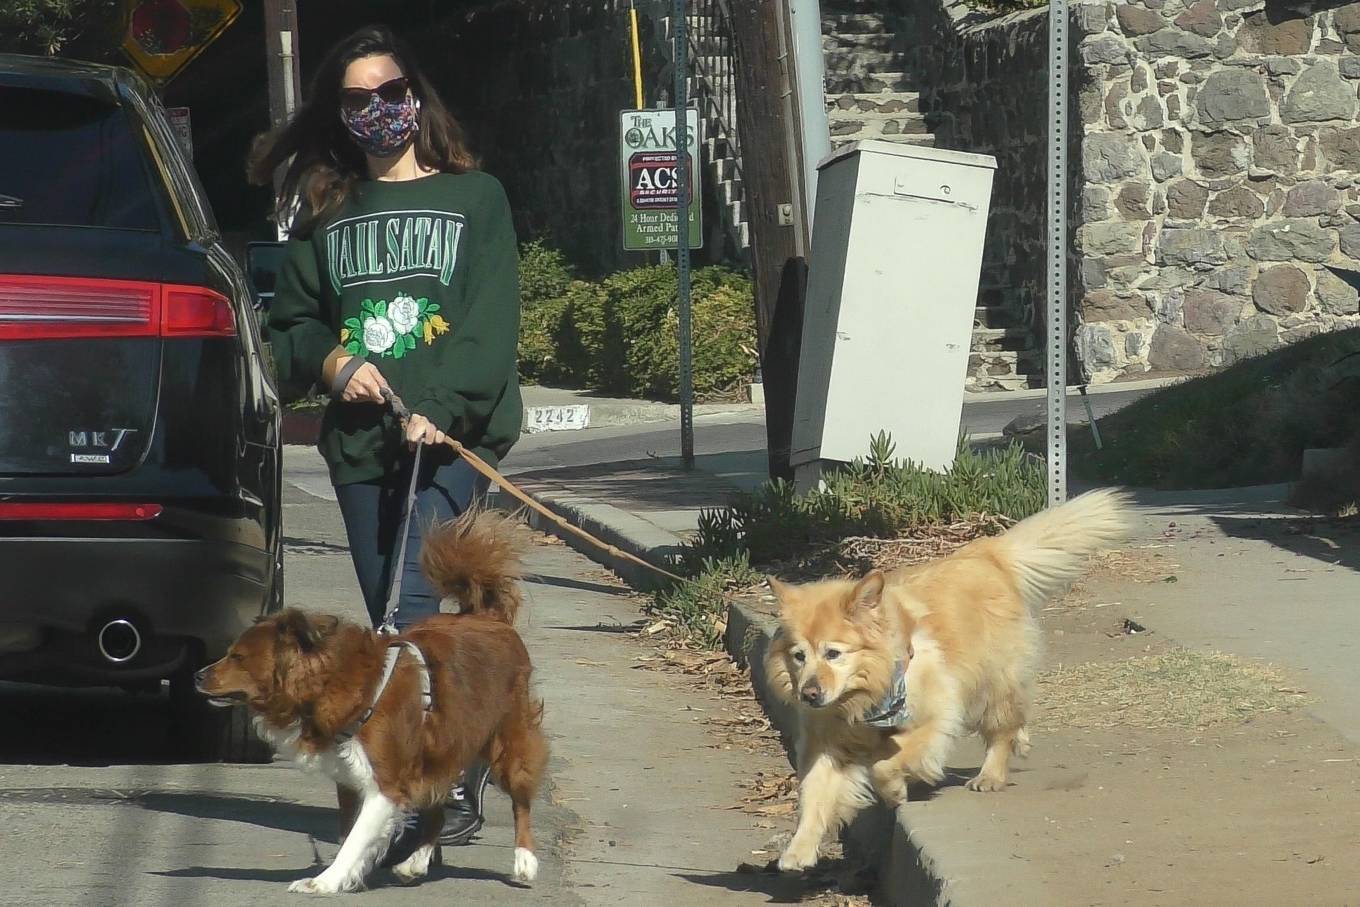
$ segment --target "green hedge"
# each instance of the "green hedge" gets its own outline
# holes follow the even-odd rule
[[[8,0],[0,4],[0,52],[42,55],[63,55],[85,59],[104,58],[116,49],[120,7],[118,0]]]
[[[521,260],[521,290],[524,308],[519,348],[521,374],[524,380],[586,388],[635,397],[674,399],[678,394],[678,343],[677,280],[673,267],[647,266],[617,273],[595,283],[576,279],[562,256],[538,243],[525,245]],[[730,392],[753,379],[756,363],[754,306],[749,278],[723,267],[705,267],[694,272],[692,282],[694,390],[698,398],[713,398]]]

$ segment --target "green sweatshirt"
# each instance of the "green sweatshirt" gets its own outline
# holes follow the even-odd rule
[[[432,175],[415,181],[360,181],[337,216],[307,238],[290,240],[268,319],[276,370],[286,394],[299,395],[318,383],[324,360],[338,344],[375,365],[409,408],[495,465],[518,437],[523,414],[515,359],[520,315],[517,244],[505,191],[495,178],[480,172]],[[396,471],[410,455],[389,409],[375,404],[331,402],[324,415],[319,445],[336,485],[373,480]],[[436,449],[434,456],[445,463],[455,456],[450,449]]]

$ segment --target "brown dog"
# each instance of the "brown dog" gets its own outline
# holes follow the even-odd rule
[[[288,609],[248,629],[221,660],[199,672],[198,689],[216,704],[246,703],[254,713],[257,732],[279,752],[305,769],[325,774],[336,782],[343,842],[334,863],[318,876],[292,883],[290,891],[324,893],[357,890],[384,854],[403,812],[419,810],[420,847],[393,871],[407,883],[425,876],[436,854],[445,798],[465,768],[480,756],[490,764],[494,780],[512,799],[515,824],[514,879],[532,881],[537,871],[529,809],[547,764],[547,746],[541,731],[542,703],[530,695],[531,662],[512,622],[519,608],[518,561],[510,520],[482,511],[428,532],[422,552],[423,565],[437,591],[459,598],[465,613],[433,616],[393,639],[335,617]],[[420,652],[398,647],[395,667],[383,685],[388,650],[396,643],[412,643]],[[428,676],[432,703],[425,709],[421,677]]]
[[[781,605],[781,629],[766,657],[766,671],[776,695],[795,706],[800,720],[794,750],[801,780],[798,829],[779,861],[780,869],[799,870],[815,865],[822,840],[879,795],[894,806],[906,800],[909,779],[939,783],[954,741],[963,734],[980,733],[988,746],[982,767],[967,786],[976,791],[996,791],[1006,786],[1010,755],[1028,752],[1027,716],[1039,645],[1034,611],[1084,570],[1088,556],[1121,540],[1126,529],[1125,497],[1101,490],[1027,518],[1000,536],[975,541],[941,560],[885,574],[876,570],[860,581],[832,580],[797,587],[770,580]]]

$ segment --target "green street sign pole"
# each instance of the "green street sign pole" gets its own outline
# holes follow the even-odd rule
[[[689,221],[690,197],[689,119],[688,112],[688,49],[686,0],[674,0],[672,23],[674,34],[674,70],[675,82],[674,101],[676,136],[676,176],[677,184],[676,205],[677,223],[676,262],[678,286],[679,354],[679,382],[681,417],[681,448],[684,467],[690,470],[694,465],[692,358],[692,338]]]

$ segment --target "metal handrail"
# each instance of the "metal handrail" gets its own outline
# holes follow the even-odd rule
[[[717,136],[728,146],[737,176],[741,175],[741,147],[737,121],[737,91],[731,10],[728,0],[693,0],[688,19],[688,40],[691,58],[691,71],[697,75],[697,92],[702,117],[717,125]]]

